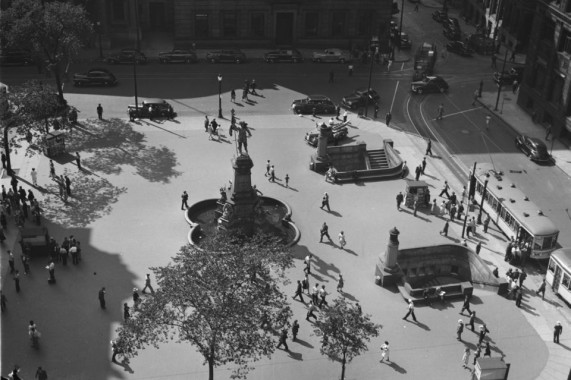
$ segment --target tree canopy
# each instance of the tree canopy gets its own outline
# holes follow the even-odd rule
[[[33,0],[15,0],[0,16],[0,31],[4,40],[9,47],[29,50],[33,56],[46,65],[48,70],[54,75],[57,90],[61,99],[63,100],[63,91],[61,77],[62,71],[65,65],[73,60],[79,53],[84,44],[93,33],[93,24],[88,20],[86,11],[83,6],[61,1],[48,2]]]
[[[322,345],[320,351],[322,354],[328,356],[330,360],[341,361],[342,367],[341,379],[344,380],[346,364],[351,362],[353,358],[368,350],[367,345],[371,337],[376,337],[379,333],[380,325],[371,322],[370,315],[362,314],[360,310],[347,302],[344,298],[337,298],[330,307],[322,309],[319,319],[315,322],[314,329],[315,334],[322,338]]]
[[[187,342],[195,346],[204,358],[204,362],[209,368],[209,380],[214,378],[213,368],[233,362],[233,378],[243,378],[251,368],[248,362],[257,361],[263,356],[269,357],[276,349],[273,331],[288,326],[292,313],[285,296],[277,287],[284,279],[284,270],[294,265],[292,257],[285,247],[272,238],[257,236],[250,238],[240,238],[220,234],[217,238],[200,245],[200,249],[190,245],[183,247],[167,266],[152,268],[159,288],[152,297],[146,297],[139,307],[137,312],[118,329],[118,344],[127,357],[136,355],[138,351],[149,346],[158,347],[159,343],[174,340],[179,343]],[[268,329],[262,328],[262,320],[272,327]]]

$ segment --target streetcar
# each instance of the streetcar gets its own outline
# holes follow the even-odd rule
[[[562,248],[553,252],[550,258],[546,275],[546,281],[553,289],[554,293],[558,294],[569,303],[571,303],[571,248]]]
[[[494,169],[491,164],[481,164],[477,167],[475,175],[472,181],[475,186],[474,199],[477,204],[481,203],[483,193],[486,188],[483,205],[483,210],[489,214],[491,219],[508,237],[512,237],[517,241],[531,244],[531,250],[530,259],[547,259],[556,248],[559,230],[549,218],[518,188],[516,184],[502,173]]]

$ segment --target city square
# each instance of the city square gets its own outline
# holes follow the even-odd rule
[[[295,265],[287,271],[288,282],[281,286],[300,325],[297,342],[288,338],[289,350],[277,349],[271,356],[252,363],[251,379],[338,378],[341,365],[318,352],[322,343],[305,317],[309,306],[293,299],[296,282],[304,277],[304,257],[314,255],[310,285],[325,285],[330,304],[337,296],[360,306],[380,327],[379,336],[371,339],[367,350],[347,365],[346,379],[408,378],[437,379],[471,378],[471,371],[461,367],[464,347],[475,350],[479,335],[465,328],[462,343],[455,338],[458,320],[468,323],[468,313],[461,315],[462,299],[415,305],[416,321],[402,320],[409,307],[397,288],[377,285],[374,270],[387,248],[391,228],[399,229],[400,249],[449,244],[467,245],[472,250],[481,242],[480,258],[502,278],[511,265],[503,259],[509,239],[495,224],[485,234],[479,225],[473,238],[465,238],[462,223],[454,220],[446,237],[441,232],[447,217],[421,208],[415,216],[411,208],[397,209],[395,198],[414,178],[414,169],[425,157],[427,138],[434,140],[422,180],[427,183],[431,196],[439,202],[444,180],[460,197],[473,163],[495,162],[502,170],[515,169],[535,174],[520,183],[560,229],[559,245],[570,246],[566,214],[571,156],[566,145],[557,141],[554,166],[537,166],[514,149],[512,136],[518,132],[545,134],[522,116],[514,99],[503,97],[502,114],[493,112],[496,93],[488,56],[475,57],[468,63],[450,54],[437,62],[437,72],[449,73],[450,93],[410,96],[409,79],[413,70],[409,52],[397,51],[392,67],[376,64],[356,64],[351,76],[343,64],[266,64],[259,50],[246,50],[252,61],[243,65],[197,63],[190,66],[158,66],[157,62],[137,67],[139,98],[166,98],[177,113],[177,117],[128,120],[127,107],[134,103],[132,69],[129,65],[112,67],[120,83],[113,88],[63,86],[66,100],[78,110],[78,124],[66,133],[66,153],[53,159],[56,174],[71,178],[71,195],[64,201],[50,172],[50,158],[37,150],[24,146],[11,149],[11,161],[21,186],[34,191],[42,207],[42,223],[57,242],[73,235],[82,245],[80,264],[56,265],[56,284],[48,284],[47,257],[32,257],[30,275],[23,275],[17,226],[10,218],[2,251],[2,293],[7,297],[7,310],[2,313],[2,376],[18,365],[23,378],[32,378],[41,365],[53,379],[172,379],[205,378],[209,375],[203,358],[191,344],[174,342],[147,348],[128,361],[111,362],[111,344],[123,319],[123,303],[131,305],[133,288],[143,289],[151,267],[166,266],[182,245],[188,244],[189,225],[181,208],[181,194],[186,191],[191,205],[204,199],[217,198],[233,178],[232,161],[240,156],[235,139],[229,132],[232,108],[238,121],[247,122],[250,130],[247,152],[253,163],[251,182],[265,196],[276,198],[288,204],[301,237],[291,249]],[[548,288],[544,300],[536,294],[546,271],[546,262],[528,262],[522,308],[490,288],[475,283],[471,306],[477,312],[476,327],[486,323],[492,355],[510,364],[509,379],[566,379],[571,358],[568,334],[571,317],[568,304]],[[384,140],[392,140],[396,152],[410,167],[406,177],[380,181],[327,182],[323,174],[310,170],[310,158],[317,150],[303,141],[306,133],[315,129],[317,123],[328,122],[330,115],[295,115],[290,108],[293,100],[324,93],[336,101],[357,88],[367,87],[370,77],[381,98],[378,118],[350,111],[347,137],[340,146],[365,142],[368,149],[382,149]],[[41,76],[32,68],[2,68],[2,81],[10,87]],[[423,2],[418,16],[408,8],[406,24],[412,30],[428,20],[440,3]],[[21,292],[16,291],[8,265],[7,250],[13,250],[21,275]],[[32,319],[42,334],[38,349],[31,347],[26,327]],[[211,140],[204,127],[204,116],[219,121],[218,139]],[[255,79],[257,95],[250,94],[248,102],[239,99],[244,81]],[[214,378],[230,379],[232,364],[215,368]],[[490,112],[495,135],[483,137],[483,121]],[[472,93],[482,79],[487,78],[481,98],[472,106]],[[553,343],[553,327],[560,320],[564,326],[560,344]],[[380,362],[383,342],[391,342],[390,362]],[[326,222],[332,241],[320,243],[320,227]],[[73,66],[78,73],[92,66],[87,57]],[[266,177],[266,161],[275,166],[275,182]],[[101,309],[97,294],[105,286],[106,309]],[[445,102],[445,119],[437,121],[437,106]],[[330,211],[320,208],[325,191],[329,197]],[[343,230],[347,244],[342,250],[336,237]],[[343,292],[336,291],[340,273],[345,281]],[[11,178],[4,173],[1,182],[8,190]],[[29,174],[33,167],[37,172],[37,187]],[[235,103],[229,96],[233,88],[239,95]],[[104,108],[101,120],[97,117],[97,104]],[[85,57],[97,56],[96,50],[86,50]],[[82,170],[76,164],[75,153],[80,154]],[[394,114],[388,127],[386,112]],[[330,72],[335,73],[335,81],[329,84]],[[549,183],[550,193],[539,185]]]

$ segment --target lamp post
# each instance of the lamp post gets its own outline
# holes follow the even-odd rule
[[[469,175],[468,181],[468,191],[465,218],[464,216],[463,226],[462,230],[461,237],[464,238],[469,210],[470,204],[472,201],[473,194],[475,194],[475,188],[476,184],[475,179],[475,174],[477,163],[478,162],[475,162],[472,170]]]
[[[504,57],[504,61],[502,66],[502,70],[499,77],[498,89],[496,102],[495,106],[494,111],[498,111],[498,106],[501,92],[502,86],[502,82],[503,76],[505,69],[507,59],[508,49],[506,48],[505,56]]]
[[[137,77],[137,68],[136,70],[137,64],[137,56],[135,53],[133,56],[133,70],[134,84],[135,104],[136,114],[139,115],[138,110],[139,112],[138,103],[138,96]]]
[[[98,21],[96,24],[97,26],[98,37],[99,47],[99,55],[100,59],[103,59],[102,39],[102,33],[101,26],[101,22]]]
[[[402,0],[401,7],[400,23],[399,27],[399,31],[398,40],[400,44],[400,40],[402,31],[403,24],[404,6],[404,0]]]
[[[486,195],[486,192],[488,183],[488,179],[486,179],[484,185],[482,196],[479,208],[479,212],[477,220],[477,224],[481,224],[482,223],[481,218],[482,218],[482,214],[484,199]]]
[[[218,86],[219,104],[218,117],[221,118],[223,118],[222,111],[221,96],[222,84],[222,79],[223,79],[221,74],[218,74],[217,78],[218,82]]]
[[[379,41],[378,36],[373,36],[371,39],[370,48],[371,54],[371,58],[369,74],[367,92],[371,87],[373,64],[375,57],[379,52]],[[366,117],[368,113],[369,101],[370,96],[366,96],[366,105],[364,115]]]

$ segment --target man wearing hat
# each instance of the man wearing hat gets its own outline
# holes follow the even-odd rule
[[[563,329],[560,321],[557,321],[556,325],[554,327],[554,336],[553,340],[554,342],[559,344],[559,338],[562,333],[562,331]]]
[[[408,310],[407,314],[403,317],[403,320],[407,320],[408,316],[411,315],[414,321],[417,322],[417,320],[414,311],[414,304],[412,300],[413,299],[408,299]]]
[[[134,306],[133,306],[135,310],[137,309],[138,305],[140,302],[140,296],[138,292],[138,288],[134,287],[136,288],[133,288],[133,292],[132,296],[133,298]]]

